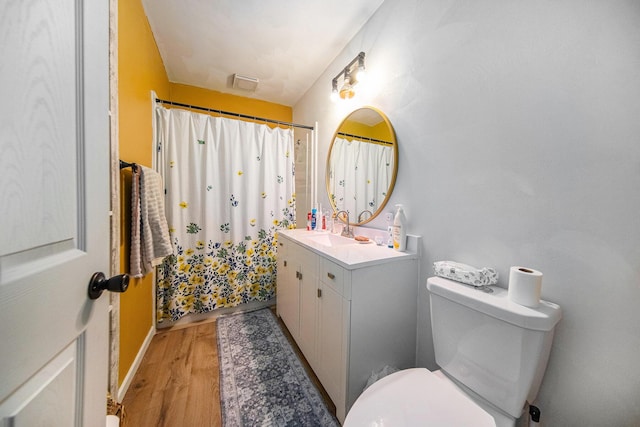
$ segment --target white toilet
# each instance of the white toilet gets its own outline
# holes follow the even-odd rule
[[[378,427],[403,426],[514,426],[527,404],[535,399],[546,368],[555,326],[561,318],[561,310],[558,305],[544,301],[536,308],[525,307],[510,301],[506,289],[493,287],[493,293],[487,293],[469,286],[439,277],[427,279],[427,288],[430,293],[431,320],[436,362],[441,369],[434,372],[421,368],[403,370],[383,378],[364,391],[351,408],[345,420],[344,427],[374,426]]]

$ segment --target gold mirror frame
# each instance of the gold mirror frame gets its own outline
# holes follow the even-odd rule
[[[333,169],[333,156],[337,154],[336,141],[339,136],[344,136],[344,139],[389,147],[393,163],[387,188],[384,194],[378,194],[379,198],[384,197],[381,202],[374,201],[376,210],[366,209],[372,214],[367,218],[359,222],[359,217],[365,210],[364,208],[371,207],[372,201],[370,200],[364,205],[359,204],[354,196],[357,212],[349,212],[349,218],[350,224],[357,225],[365,224],[377,217],[384,208],[393,190],[397,176],[398,164],[398,145],[393,127],[387,116],[379,109],[370,106],[366,106],[355,110],[344,118],[334,133],[327,157],[326,168],[326,187],[329,200],[334,212],[344,210],[345,202],[338,201],[334,191],[336,184],[336,174]],[[363,181],[370,185],[370,180],[363,177],[358,187],[363,187]],[[355,193],[355,182],[353,188]]]

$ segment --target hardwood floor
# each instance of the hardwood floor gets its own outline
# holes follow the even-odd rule
[[[130,427],[196,427],[221,426],[221,418],[219,382],[219,365],[217,347],[216,325],[214,321],[199,323],[178,329],[161,331],[154,336],[123,401],[126,413],[125,426]],[[322,396],[330,411],[335,415],[335,406],[331,401],[279,318],[282,328]]]
[[[126,413],[126,427],[186,426],[221,426],[219,386],[219,366],[217,350],[215,322],[209,322],[174,330],[162,331],[155,335],[129,388],[123,401]]]

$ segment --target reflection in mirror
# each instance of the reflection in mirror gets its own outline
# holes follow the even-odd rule
[[[386,115],[379,110],[372,107],[365,107],[354,111],[344,119],[335,132],[329,151],[327,162],[327,173],[326,177],[328,196],[334,212],[343,211],[349,212],[349,219],[351,224],[364,224],[376,217],[383,209],[393,189],[397,172],[397,144],[394,131]]]

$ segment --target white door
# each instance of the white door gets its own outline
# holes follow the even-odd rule
[[[0,426],[99,426],[105,424],[108,345],[108,295],[93,301],[87,298],[88,283],[94,271],[108,272],[109,251],[109,93],[109,4],[108,0],[1,0],[0,5],[0,368]]]

